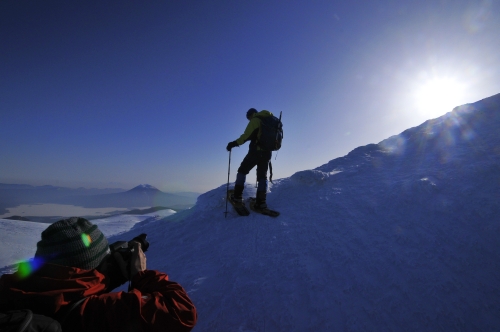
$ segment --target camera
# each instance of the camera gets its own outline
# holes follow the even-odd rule
[[[107,290],[110,291],[123,284],[130,279],[130,274],[128,279],[121,271],[118,263],[114,257],[114,253],[118,253],[122,257],[126,264],[125,269],[129,275],[131,270],[131,259],[134,252],[134,246],[133,242],[139,242],[141,245],[142,251],[145,252],[148,250],[150,244],[147,240],[147,234],[142,233],[138,236],[134,237],[131,241],[117,241],[108,246],[111,254],[107,256],[111,258],[107,260],[109,268],[107,269],[105,274],[110,280],[108,285]]]
[[[146,238],[147,238],[147,234],[143,233],[138,236],[134,237],[131,241],[117,241],[110,245],[109,246],[111,254],[117,252],[121,255],[125,262],[129,262],[131,258],[132,254],[134,250],[134,246],[132,242],[139,242],[141,245],[142,251],[145,252],[149,249],[149,243]]]

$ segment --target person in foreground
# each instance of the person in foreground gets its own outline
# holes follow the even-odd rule
[[[194,305],[183,288],[177,283],[169,280],[166,274],[146,268],[146,257],[139,242],[130,242],[133,246],[130,259],[127,263],[118,252],[110,253],[108,242],[97,226],[82,218],[70,218],[56,222],[43,231],[37,246],[35,257],[31,262],[32,268],[36,270],[26,275],[26,268],[20,269],[15,274],[4,274],[0,279],[0,310],[29,309],[35,313],[45,315],[62,321],[63,330],[75,331],[190,331],[196,323],[197,313]],[[130,282],[129,291],[110,292],[126,281]]]

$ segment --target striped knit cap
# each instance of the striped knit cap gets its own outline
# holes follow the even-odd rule
[[[37,250],[34,257],[43,259],[44,261],[60,265],[75,267],[90,270],[96,268],[108,253],[109,251],[108,241],[96,225],[83,218],[72,217],[72,218],[60,220],[52,224],[45,230],[41,233],[41,240],[37,244]]]

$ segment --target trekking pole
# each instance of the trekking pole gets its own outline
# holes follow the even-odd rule
[[[227,202],[228,204],[228,198],[229,186],[230,172],[231,154],[231,149],[229,152],[228,175],[227,187],[226,194],[226,205],[225,218],[227,218],[228,209],[227,206],[228,208]]]

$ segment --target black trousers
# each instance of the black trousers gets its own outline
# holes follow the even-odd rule
[[[272,151],[265,151],[254,149],[249,149],[249,151],[241,163],[240,167],[238,168],[238,172],[246,175],[257,165],[257,181],[267,180],[268,165],[272,155]]]

